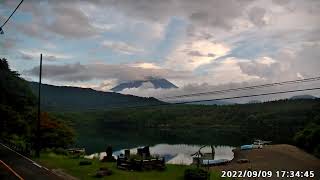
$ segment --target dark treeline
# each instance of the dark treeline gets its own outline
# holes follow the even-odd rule
[[[35,144],[35,133],[37,121],[36,112],[37,108],[37,100],[29,87],[28,82],[21,78],[17,72],[10,70],[7,60],[3,58],[0,61],[0,136],[1,140],[22,148],[23,149],[28,148],[29,150],[33,148]],[[41,144],[42,148],[52,148],[65,147],[73,143],[74,139],[73,130],[63,123],[65,122],[54,118],[43,112],[41,115]]]
[[[99,127],[108,128],[186,128],[209,127],[215,128],[226,127],[236,129],[250,136],[257,136],[260,134],[267,138],[274,138],[287,140],[286,134],[292,135],[303,127],[313,119],[314,114],[318,113],[315,109],[320,105],[320,100],[283,100],[258,104],[233,105],[223,106],[188,105],[170,106],[143,108],[114,110],[105,112],[102,118],[101,118]]]
[[[286,143],[295,144],[313,153],[319,152],[319,129],[320,99],[298,99],[296,100],[282,100],[270,102],[251,104],[217,106],[219,105],[206,106],[208,105],[175,105],[154,107],[132,108],[104,111],[83,113],[61,114],[58,116],[65,117],[72,121],[79,134],[86,134],[92,137],[106,137],[113,133],[118,140],[126,134],[131,134],[128,136],[134,142],[136,137],[142,139],[153,138],[154,141],[161,142],[183,143],[185,139],[189,139],[188,143],[222,143],[219,138],[224,140],[226,144],[236,141],[239,143],[252,143],[252,140],[256,138],[273,141],[275,143]],[[157,132],[157,135],[149,134]],[[149,131],[153,129],[157,131]]]

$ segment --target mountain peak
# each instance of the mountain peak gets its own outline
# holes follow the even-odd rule
[[[154,89],[163,89],[178,88],[177,86],[167,80],[163,78],[148,77],[144,80],[137,80],[120,83],[120,84],[111,89],[112,91],[117,92],[121,91],[125,89],[136,88],[142,87],[145,83],[148,83],[152,85]]]
[[[299,95],[293,96],[289,99],[296,100],[297,100],[300,99],[298,100],[303,99],[316,99],[317,97],[310,95],[307,94],[303,95]]]

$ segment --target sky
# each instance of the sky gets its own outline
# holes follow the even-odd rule
[[[4,27],[4,34],[0,36],[0,56],[8,59],[10,67],[20,73],[23,78],[35,82],[38,78],[40,52],[43,54],[43,81],[48,84],[92,88],[98,90],[107,91],[119,83],[134,80],[140,80],[150,77],[165,78],[179,87],[179,89],[152,89],[147,85],[141,88],[127,89],[120,93],[155,97],[207,91],[210,90],[297,79],[319,76],[320,62],[320,1],[315,0],[173,0],[41,0],[25,0],[16,13]],[[4,22],[21,0],[0,0],[0,23]],[[319,92],[309,92],[312,93],[319,96]],[[313,83],[307,86],[318,85]]]

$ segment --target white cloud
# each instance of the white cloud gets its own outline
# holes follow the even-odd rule
[[[161,67],[153,63],[142,62],[140,63],[134,63],[129,66],[136,67],[147,69],[162,69]]]
[[[202,93],[236,88],[243,87],[265,84],[266,83],[271,83],[272,81],[260,79],[256,79],[249,82],[233,83],[228,83],[216,85],[210,85],[205,83],[199,84],[189,84],[181,87],[177,89],[163,89],[141,88],[136,88],[126,89],[120,92],[126,94],[128,94],[145,97],[155,97],[161,100],[169,102],[181,102],[197,100],[215,99],[240,96],[273,92],[285,91],[295,89],[301,89],[315,87],[319,87],[320,82],[313,82],[298,84],[294,84],[282,86],[277,86],[265,88],[260,88],[243,91],[232,91],[225,93],[208,94],[208,95],[189,97],[174,99],[176,98],[166,98],[169,97],[192,94],[197,93]],[[289,98],[295,95],[308,94],[320,97],[320,91],[308,91],[306,92],[301,92],[273,95],[247,98],[233,99],[228,101],[230,102],[243,103],[253,101],[251,100],[267,101],[279,99],[284,98]]]
[[[220,43],[212,42],[209,40],[195,40],[191,39],[175,49],[169,56],[167,61],[165,62],[165,66],[179,69],[190,70],[192,71],[196,69],[202,65],[208,64],[212,62],[216,59],[220,57],[224,56],[228,54],[230,50],[230,48],[225,45]],[[176,65],[178,64],[179,66]]]
[[[138,48],[134,46],[124,42],[119,42],[107,41],[103,41],[102,44],[103,47],[111,50],[114,51],[125,54],[129,54],[142,53],[144,50],[140,48]]]
[[[320,1],[256,0],[202,0],[198,1],[190,0],[174,0],[152,1],[148,0],[92,1],[44,1],[40,3],[36,1],[25,1],[22,7],[16,15],[26,12],[33,17],[28,23],[17,21],[11,21],[6,28],[18,31],[29,38],[37,37],[47,42],[76,44],[80,38],[95,37],[99,36],[99,39],[108,39],[108,35],[112,35],[112,41],[103,41],[100,45],[118,53],[134,55],[143,55],[150,59],[156,56],[157,61],[136,61],[139,59],[132,59],[121,65],[109,64],[96,64],[86,59],[80,59],[81,64],[57,64],[47,67],[53,79],[70,83],[76,81],[88,81],[83,86],[105,90],[117,81],[143,78],[147,76],[159,76],[168,78],[179,86],[191,87],[187,84],[204,83],[215,85],[229,83],[251,82],[257,80],[275,81],[314,76],[318,74],[320,45]],[[186,32],[169,51],[162,54],[157,54],[157,48],[161,40],[171,39],[174,41],[178,37],[171,37],[169,23],[173,19],[178,19],[186,24]],[[69,59],[74,56],[50,52],[52,50],[58,52],[60,47],[56,47],[52,44],[45,44],[43,48],[49,49],[43,59],[55,60],[60,59]],[[20,53],[23,59],[38,59],[41,51],[23,49]],[[7,1],[0,5],[0,9],[14,8],[16,3],[12,1]],[[17,47],[8,41],[1,45],[7,49]],[[97,47],[100,41],[90,42],[89,39],[88,46]],[[98,78],[101,85],[91,81]],[[17,43],[21,50],[24,43]],[[102,59],[101,63],[106,61],[100,57],[91,59]],[[125,42],[116,38],[122,39],[129,37]],[[99,52],[94,55],[106,55]],[[28,42],[24,46],[31,46]],[[83,64],[84,60],[88,64]]]
[[[168,69],[153,69],[138,67],[133,67],[128,64],[107,64],[103,63],[95,64],[84,64],[76,63],[74,64],[66,64],[62,65],[46,64],[43,65],[43,76],[45,79],[58,81],[71,82],[82,82],[94,80],[102,80],[115,79],[120,82],[124,81],[135,80],[142,80],[149,77],[158,77],[178,79],[191,77],[188,72],[184,71],[176,71]],[[33,76],[37,75],[39,71],[39,67],[38,66],[23,72],[26,75]]]

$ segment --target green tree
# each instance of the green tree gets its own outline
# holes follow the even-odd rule
[[[55,119],[50,116],[47,112],[43,112],[42,114],[41,112],[40,136],[41,148],[56,148],[61,147],[65,148],[69,146],[74,143],[74,133],[72,129],[66,125],[60,120]]]

